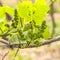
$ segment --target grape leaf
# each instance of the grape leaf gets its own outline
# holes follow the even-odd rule
[[[43,33],[44,40],[45,39],[51,38],[51,37],[48,27],[44,30],[46,31]]]
[[[17,9],[20,16],[25,19],[25,22],[28,22],[32,20],[31,17],[32,15],[31,10],[33,7],[33,6],[32,2],[28,1],[27,2],[25,1],[22,3],[18,4],[18,5]]]
[[[3,6],[3,7],[5,11],[6,12],[12,16],[14,15],[14,8],[12,8],[6,5]]]
[[[4,17],[5,17],[5,11],[3,7],[0,7],[0,19]]]
[[[49,8],[46,4],[45,0],[38,0],[33,4],[32,2],[28,1],[29,2],[25,1],[22,3],[18,4],[18,5],[17,9],[20,16],[24,18],[26,22],[28,22],[32,20],[33,20],[37,23],[35,24],[41,24],[45,17],[47,12],[49,9]],[[43,4],[42,5],[42,3],[43,3]]]
[[[46,3],[45,0],[37,0],[34,5],[35,9],[36,7],[35,14],[33,16],[33,20],[35,20],[36,24],[41,24],[43,21],[49,9],[49,8]]]
[[[8,22],[4,19],[6,18],[2,18],[1,20],[0,18],[0,34],[4,32],[5,30],[6,32],[7,27],[4,25]]]

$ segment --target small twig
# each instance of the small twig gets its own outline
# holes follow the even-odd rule
[[[51,0],[49,1],[51,1],[50,10],[50,14],[52,21],[52,26],[53,24],[52,29],[52,30],[51,37],[52,35],[52,38],[55,33],[56,23],[55,24],[54,13],[54,2]]]
[[[0,1],[0,6],[3,6],[3,4],[1,0]]]
[[[42,45],[46,45],[57,41],[60,41],[60,36],[57,36],[57,37],[50,39],[44,42],[42,42]]]
[[[7,55],[8,55],[9,51],[7,53],[6,52],[2,58],[2,60],[4,60]]]
[[[0,42],[8,45],[9,43],[9,42],[3,39],[0,39]]]
[[[17,55],[19,51],[19,48],[18,48],[14,56],[13,60],[15,60],[15,58]]]

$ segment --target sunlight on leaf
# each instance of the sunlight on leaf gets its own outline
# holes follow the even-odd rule
[[[6,17],[5,16],[5,11],[3,7],[0,7],[0,18]]]
[[[0,20],[0,34],[4,32],[7,28],[6,29],[5,25],[7,22],[5,19],[5,18],[1,19]]]
[[[44,30],[46,31],[43,33],[44,40],[45,39],[51,38],[51,37],[48,27]]]
[[[33,6],[32,7],[32,2],[26,1],[28,2],[23,1],[25,2],[18,4],[18,8],[17,8],[20,16],[25,19],[26,23],[27,22],[31,21],[31,10]]]
[[[43,0],[39,1],[41,0],[36,0],[38,1],[33,4],[32,2],[28,1],[29,2],[25,1],[22,3],[18,4],[17,10],[18,10],[20,16],[24,18],[26,22],[28,22],[32,20],[33,20],[37,23],[35,24],[41,24],[45,17],[47,12],[48,12],[49,8],[46,4],[47,3]],[[42,3],[43,3],[43,4],[42,5]]]
[[[3,7],[6,13],[7,12],[9,14],[13,16],[14,14],[14,8],[12,8],[6,5],[3,6]]]

